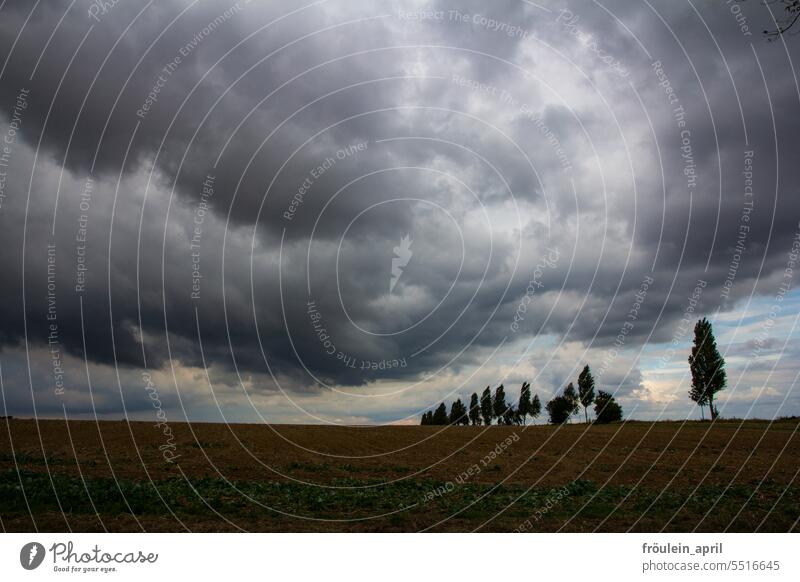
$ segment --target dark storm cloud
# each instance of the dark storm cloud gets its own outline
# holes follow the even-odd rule
[[[7,121],[22,87],[30,92],[0,208],[3,285],[0,338],[5,346],[48,342],[47,244],[55,244],[58,340],[66,353],[98,363],[155,368],[210,365],[243,375],[281,375],[296,390],[315,382],[356,386],[375,378],[412,378],[443,366],[455,369],[480,362],[477,350],[538,333],[606,348],[620,335],[645,278],[653,280],[626,341],[670,342],[699,279],[706,282],[696,312],[726,308],[784,266],[800,213],[791,185],[797,182],[797,90],[783,45],[744,35],[724,4],[698,6],[714,37],[689,5],[608,3],[608,12],[575,1],[536,5],[512,1],[497,3],[325,3],[301,10],[289,3],[120,3],[93,20],[82,1],[63,17],[61,5],[7,2],[0,11],[0,57],[4,62],[0,98]],[[753,150],[754,210],[729,301],[721,296],[743,222],[744,152]],[[559,261],[545,270],[516,332],[510,328],[547,249],[558,249]],[[74,292],[81,214],[88,214],[87,287]],[[406,235],[414,241],[394,292],[389,291],[395,248]],[[209,175],[214,191],[200,229],[199,255],[193,260],[191,242]],[[641,374],[608,374],[628,393],[641,385]],[[679,101],[670,104],[652,61],[658,61]],[[763,7],[745,6],[754,32],[764,28]],[[192,300],[192,271],[200,264],[202,299]],[[89,210],[80,209],[87,177],[94,179]],[[678,127],[674,107],[684,107],[686,127]],[[604,56],[619,62],[623,75],[605,65]],[[761,284],[758,293],[774,294],[774,286]]]

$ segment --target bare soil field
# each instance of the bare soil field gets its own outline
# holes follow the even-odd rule
[[[600,426],[590,425],[491,427],[346,427],[279,425],[170,424],[171,438],[152,423],[1,419],[0,424],[0,523],[4,531],[628,531],[797,531],[800,514],[800,420],[689,422],[630,422]]]

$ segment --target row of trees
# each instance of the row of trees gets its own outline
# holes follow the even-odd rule
[[[583,408],[585,420],[588,424],[588,409],[593,406],[595,414],[595,423],[608,423],[623,420],[623,410],[610,393],[600,390],[595,393],[595,381],[590,368],[587,364],[581,372],[578,378],[578,386],[577,391],[572,381],[565,387],[562,393],[553,397],[546,406],[550,422],[554,424],[562,424],[567,422]]]
[[[524,382],[521,387],[519,400],[517,406],[506,403],[505,387],[501,384],[492,396],[491,388],[487,387],[479,398],[476,392],[472,394],[468,409],[463,403],[460,398],[453,402],[449,414],[445,403],[441,403],[434,411],[427,411],[422,416],[421,425],[491,425],[495,421],[500,425],[513,425],[526,424],[528,415],[535,420],[541,413],[542,407],[538,394],[531,395],[530,383]],[[551,424],[564,424],[583,407],[586,422],[588,422],[588,409],[593,403],[597,422],[604,423],[622,420],[622,408],[609,393],[600,390],[595,396],[595,382],[589,366],[586,364],[578,379],[578,389],[570,382],[561,394],[556,396],[547,403],[546,408]]]
[[[449,414],[445,404],[441,403],[435,411],[428,411],[422,415],[421,425],[491,425],[495,421],[501,425],[525,424],[529,415],[535,420],[541,413],[541,404],[538,395],[531,396],[530,384],[526,382],[522,386],[517,406],[506,403],[504,386],[500,385],[492,396],[490,387],[485,388],[480,398],[473,392],[468,409],[460,399],[452,403]],[[688,396],[701,407],[701,417],[707,405],[711,420],[718,418],[719,413],[714,401],[717,393],[725,388],[727,379],[724,360],[718,350],[711,323],[704,318],[697,321],[694,330],[694,342],[688,359],[693,382]],[[596,418],[594,422],[605,423],[622,420],[623,409],[609,393],[600,390],[595,395],[595,380],[587,364],[578,377],[577,390],[571,381],[561,393],[553,397],[545,406],[551,424],[561,424],[567,422],[583,408],[585,421],[588,422],[588,409],[593,406]]]
[[[552,423],[559,424],[567,421],[573,415],[578,413],[582,405],[586,422],[588,422],[588,408],[595,402],[595,382],[589,366],[587,364],[580,374],[578,380],[578,390],[576,391],[572,381],[568,384],[561,395],[557,395],[549,402],[546,407]]]
[[[531,396],[530,383],[524,382],[520,392],[520,396],[517,406],[507,403],[504,386],[500,385],[492,396],[491,388],[487,386],[479,399],[477,393],[473,393],[470,400],[469,409],[464,405],[460,398],[452,403],[449,414],[445,404],[441,403],[435,411],[428,411],[422,415],[421,425],[491,425],[495,421],[500,425],[513,425],[526,424],[528,415],[536,419],[541,414],[541,403],[538,395]]]

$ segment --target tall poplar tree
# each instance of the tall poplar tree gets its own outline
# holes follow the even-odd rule
[[[520,393],[519,403],[518,401],[517,411],[521,418],[524,424],[526,424],[527,415],[531,413],[531,397],[530,384],[526,382],[523,382]]]
[[[587,364],[579,376],[578,383],[578,390],[580,402],[584,409],[585,416],[585,420],[588,424],[588,407],[591,406],[595,398],[595,382],[589,366]]]
[[[432,425],[447,425],[449,420],[448,417],[446,406],[443,402],[437,408],[434,413],[432,419]]]
[[[492,419],[494,418],[492,397],[490,387],[487,387],[483,392],[481,398],[481,411],[484,424],[488,426],[492,424]]]
[[[469,409],[469,418],[473,426],[480,425],[481,421],[481,413],[479,399],[477,393],[473,393],[471,397]]]
[[[531,402],[530,412],[529,413],[534,420],[534,424],[536,419],[541,413],[541,402],[539,398],[538,394],[535,394]]]
[[[579,413],[580,401],[577,391],[571,381],[566,387],[563,392],[563,397],[566,399],[570,406],[570,417],[575,414]]]
[[[718,416],[718,411],[714,403],[715,394],[725,388],[727,379],[724,360],[718,351],[711,324],[707,319],[703,318],[696,323],[694,330],[694,343],[688,359],[692,376],[692,385],[688,396],[701,407],[708,405],[711,420],[715,420]]]
[[[498,422],[501,422],[501,419],[504,419],[508,406],[506,402],[505,395],[504,386],[501,384],[495,391],[493,406],[493,412],[495,417],[498,418]]]

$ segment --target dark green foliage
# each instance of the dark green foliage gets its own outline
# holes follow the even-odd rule
[[[517,408],[518,414],[521,418],[524,425],[527,417],[531,412],[531,399],[530,384],[526,382],[523,382],[520,393],[519,402]]]
[[[458,425],[462,424],[465,425],[469,424],[468,412],[461,399],[458,399],[452,403],[449,418],[449,424],[454,425]]]
[[[577,391],[575,389],[574,385],[571,381],[564,390],[563,395],[571,405],[571,410],[570,415],[579,413],[580,401]]]
[[[445,404],[441,403],[433,414],[432,421],[432,425],[448,425],[449,420]]]
[[[541,413],[541,402],[539,398],[538,394],[533,396],[531,403],[529,414],[535,420]]]
[[[471,397],[469,411],[469,417],[470,421],[473,426],[480,425],[481,421],[481,414],[479,400],[477,393],[473,393]]]
[[[692,384],[689,394],[690,398],[702,407],[708,404],[711,420],[715,420],[719,416],[714,401],[715,394],[726,387],[726,378],[725,363],[717,348],[711,324],[708,319],[704,318],[698,321],[694,329],[694,342],[691,353],[688,359],[692,376]]]
[[[505,396],[504,386],[502,384],[496,389],[493,402],[493,412],[495,417],[499,419],[504,419],[508,406],[506,401]]]
[[[220,478],[186,477],[140,481],[10,470],[0,473],[0,513],[5,519],[36,514],[37,518],[66,513],[72,522],[75,516],[89,517],[97,515],[110,524],[117,518],[134,514],[142,517],[157,516],[170,526],[172,513],[186,520],[197,518],[211,528],[214,509],[243,527],[252,519],[248,529],[288,529],[280,513],[326,519],[354,519],[401,511],[401,529],[416,530],[426,519],[435,522],[459,512],[459,518],[474,521],[467,530],[506,511],[513,516],[511,528],[529,518],[534,528],[553,531],[575,516],[596,521],[588,526],[588,530],[610,515],[627,524],[641,518],[643,512],[663,526],[680,510],[705,521],[717,519],[708,526],[719,532],[727,526],[737,531],[753,531],[763,518],[769,520],[762,526],[768,531],[790,531],[800,510],[800,490],[768,479],[757,485],[702,483],[688,491],[672,488],[598,484],[589,480],[575,480],[556,487],[515,483],[502,485],[468,482],[445,494],[446,482],[433,480],[399,480],[385,485],[378,481],[344,478],[333,481],[334,488],[323,488],[293,481],[231,480]],[[603,531],[623,531],[625,526],[608,522]],[[714,514],[704,517],[710,504],[719,506]],[[775,511],[776,502],[781,504],[782,511]]]
[[[574,405],[570,399],[562,395],[557,395],[547,403],[546,408],[551,424],[562,424],[567,422],[573,413]]]
[[[584,409],[586,423],[588,421],[588,407],[591,406],[595,398],[595,382],[589,366],[586,365],[579,376],[578,383],[578,392],[580,402]]]
[[[522,415],[512,406],[508,406],[505,411],[503,415],[498,419],[498,423],[502,424],[507,426],[518,425],[522,423]]]
[[[488,387],[483,392],[481,398],[481,411],[484,424],[488,426],[492,424],[492,420],[494,416],[492,397],[490,387]]]
[[[421,425],[478,425],[483,424],[489,426],[495,418],[500,425],[513,425],[526,424],[528,415],[535,419],[542,413],[542,405],[538,395],[532,395],[530,382],[523,382],[517,406],[507,403],[504,386],[499,384],[493,396],[490,385],[485,388],[480,397],[475,392],[470,397],[469,408],[465,406],[460,398],[451,404],[449,415],[445,403],[441,403],[435,412],[427,411],[422,416]],[[595,400],[595,381],[587,364],[579,375],[577,392],[572,382],[566,386],[562,394],[553,398],[546,407],[551,423],[558,424],[566,422],[583,407],[586,419],[588,423],[588,409]],[[614,402],[612,409],[619,406]]]
[[[622,420],[623,412],[622,408],[616,401],[610,393],[600,390],[595,400],[594,406],[596,417],[595,423],[603,424]]]

